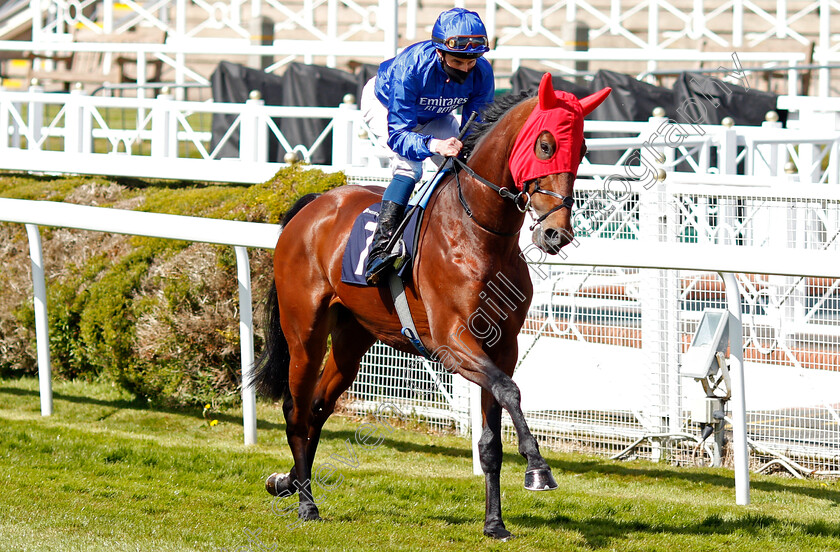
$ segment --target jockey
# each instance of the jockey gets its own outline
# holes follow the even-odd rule
[[[490,49],[486,29],[477,13],[461,8],[454,8],[440,14],[433,28],[432,39],[411,45],[395,57],[382,63],[376,75],[364,87],[361,103],[364,118],[376,138],[386,139],[391,152],[392,179],[383,196],[379,221],[366,265],[365,278],[368,284],[376,285],[383,270],[392,265],[394,257],[385,247],[404,216],[405,208],[416,183],[421,177],[423,160],[430,157],[440,166],[446,156],[456,156],[463,145],[457,138],[460,128],[453,111],[462,107],[462,121],[467,121],[471,115],[493,101],[494,91],[494,78],[491,64],[481,56]]]

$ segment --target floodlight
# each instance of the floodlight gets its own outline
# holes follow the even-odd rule
[[[718,352],[725,354],[728,343],[728,325],[729,315],[728,311],[720,309],[705,309],[690,346],[682,356],[681,376],[701,379],[714,375],[719,367],[718,360],[716,356]]]

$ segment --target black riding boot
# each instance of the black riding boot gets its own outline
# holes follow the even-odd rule
[[[382,204],[377,226],[366,265],[365,279],[368,284],[373,286],[378,285],[381,273],[393,263],[395,256],[390,251],[386,251],[387,245],[403,218],[405,206],[386,200]]]

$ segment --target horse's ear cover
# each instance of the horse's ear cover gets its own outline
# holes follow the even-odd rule
[[[538,92],[538,102],[517,136],[511,154],[509,164],[517,188],[522,190],[525,182],[553,174],[568,173],[576,175],[583,143],[583,118],[603,102],[612,90],[607,88],[579,100],[573,95],[562,91],[554,91],[551,75],[545,72],[541,80]],[[533,150],[539,135],[544,131],[550,132],[554,137],[557,146],[555,153],[550,159],[542,160],[537,158]]]

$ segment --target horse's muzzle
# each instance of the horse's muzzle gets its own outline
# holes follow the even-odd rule
[[[569,232],[552,228],[543,229],[540,225],[533,231],[532,238],[533,243],[541,250],[549,254],[557,254],[561,249],[572,241],[573,235]]]

